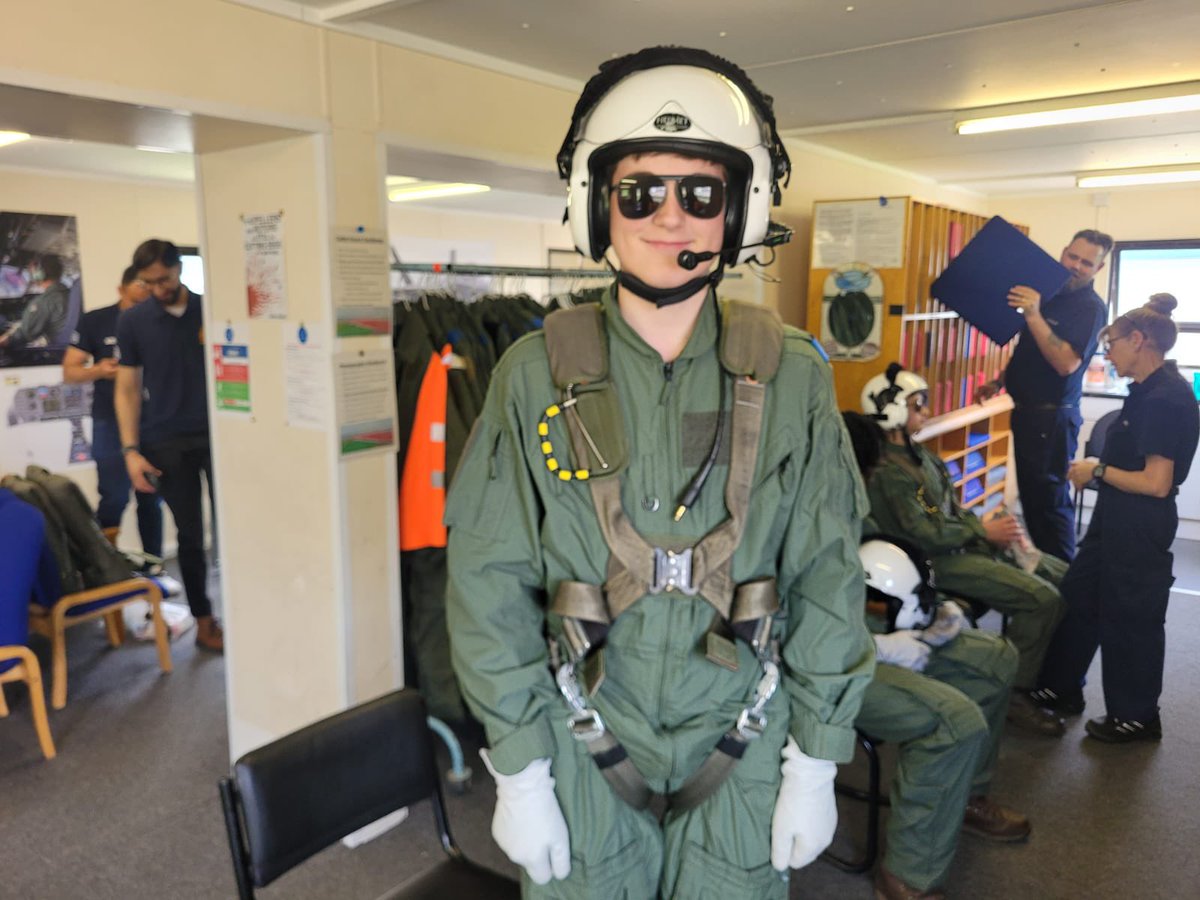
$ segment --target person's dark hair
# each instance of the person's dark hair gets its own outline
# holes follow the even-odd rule
[[[134,266],[130,265],[123,271],[120,284],[124,286],[128,285],[137,280],[138,269]]]
[[[134,252],[132,260],[132,266],[135,271],[141,271],[159,262],[167,268],[173,268],[181,265],[180,253],[176,245],[167,240],[159,239],[149,239],[140,244]]]
[[[1113,247],[1114,242],[1112,237],[1105,233],[1092,229],[1086,229],[1078,232],[1073,236],[1072,241],[1082,239],[1101,248],[1103,252],[1102,258],[1107,256]]]
[[[885,436],[878,423],[866,415],[852,411],[844,411],[842,415],[850,437],[858,467],[864,479],[869,478],[870,474],[878,465],[882,455]]]
[[[1177,299],[1171,293],[1155,293],[1146,304],[1119,317],[1104,331],[1108,338],[1124,336],[1135,330],[1139,331],[1164,354],[1174,347],[1177,337],[1177,327],[1170,314],[1178,305]]]
[[[43,277],[48,280],[56,282],[62,278],[64,271],[64,267],[61,257],[55,254],[45,254],[40,257],[40,267],[43,273]]]

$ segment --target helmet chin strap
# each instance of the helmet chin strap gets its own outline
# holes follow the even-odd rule
[[[720,258],[715,268],[710,272],[690,280],[682,285],[672,288],[659,288],[650,285],[628,272],[618,270],[617,277],[619,285],[641,298],[654,303],[656,307],[661,308],[685,301],[706,287],[715,287],[723,278],[724,259]]]

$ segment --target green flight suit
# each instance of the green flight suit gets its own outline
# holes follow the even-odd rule
[[[1047,647],[1065,608],[1058,588],[1068,564],[1044,553],[1034,574],[1025,572],[986,539],[984,527],[979,518],[959,505],[950,475],[942,461],[928,450],[915,444],[921,463],[915,462],[905,447],[887,442],[880,465],[873,471],[868,487],[872,515],[882,533],[914,542],[932,562],[938,592],[978,602],[1011,616],[1006,634],[1021,654],[1015,682],[1017,689],[1034,688]]]
[[[453,661],[468,706],[485,725],[496,770],[515,774],[536,758],[552,758],[557,797],[571,834],[571,877],[540,887],[523,878],[525,897],[648,900],[652,898],[786,898],[788,877],[770,865],[770,822],[780,782],[780,750],[789,731],[805,754],[845,762],[853,755],[854,720],[875,662],[862,611],[864,588],[856,547],[866,497],[833,395],[830,369],[805,336],[789,328],[778,373],[767,390],[749,520],[732,564],[735,582],[775,576],[780,596],[781,688],[766,707],[769,724],[718,790],[691,813],[669,812],[663,823],[621,801],[566,726],[569,711],[549,671],[545,633],[558,634],[562,621],[546,612],[547,599],[564,579],[603,585],[609,557],[586,482],[562,482],[548,471],[536,429],[544,410],[561,399],[552,381],[543,333],[526,336],[510,349],[495,371],[484,410],[448,499],[449,551],[448,619]],[[707,660],[703,642],[715,615],[703,598],[664,593],[644,596],[613,623],[605,646],[605,677],[591,701],[654,791],[675,790],[698,767],[752,699],[762,671],[749,648],[739,641],[736,673]],[[716,303],[706,303],[685,349],[671,367],[623,321],[612,291],[604,299],[611,379],[619,394],[630,459],[620,474],[624,509],[634,527],[651,543],[700,538],[727,517],[723,495],[729,459],[723,453],[699,499],[679,523],[672,520],[676,503],[711,447],[721,384]],[[569,437],[558,419],[549,435],[560,458],[569,457]],[[611,441],[597,434],[602,451]]]
[[[924,890],[943,884],[956,850],[965,806],[970,796],[987,794],[994,773],[1009,695],[1018,663],[1018,651],[1005,637],[965,628],[955,639],[933,650],[924,673],[889,664],[879,664],[864,697],[856,726],[871,737],[898,744],[898,764],[892,783],[885,866],[913,888]]]

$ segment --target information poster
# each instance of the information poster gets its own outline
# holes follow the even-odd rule
[[[393,350],[387,349],[341,353],[335,357],[335,398],[341,458],[356,457],[375,452],[394,452],[396,445],[396,417]]]
[[[332,243],[333,295],[336,318],[336,337],[385,335],[390,337],[392,330],[392,298],[390,284],[390,251],[386,231],[382,229],[352,228],[333,228]]]
[[[286,422],[291,427],[324,430],[331,420],[330,375],[331,363],[327,347],[323,346],[315,332],[303,323],[288,323],[284,327],[284,351],[286,406]]]
[[[285,277],[283,212],[242,216],[248,314],[250,318],[285,318],[287,314],[287,297]]]
[[[239,332],[244,336],[249,329],[237,329],[228,324],[223,331],[224,342],[212,344],[215,409],[219,412],[246,415],[252,412],[250,386],[250,358],[248,342],[239,338]]]
[[[905,198],[880,198],[873,200],[816,203],[814,218],[812,268],[835,268],[853,263],[864,263],[874,268],[902,268],[904,263]]]

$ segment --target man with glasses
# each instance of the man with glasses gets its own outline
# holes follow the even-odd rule
[[[865,495],[832,392],[832,372],[813,341],[759,306],[718,302],[715,292],[725,266],[747,261],[776,239],[768,213],[790,168],[768,100],[736,66],[698,49],[654,48],[607,62],[584,89],[559,158],[576,247],[616,269],[616,283],[600,302],[554,312],[541,331],[514,344],[495,368],[486,403],[447,499],[449,578],[447,611],[452,657],[465,699],[488,733],[487,765],[498,786],[492,836],[523,871],[523,897],[702,897],[715,890],[730,900],[785,900],[790,869],[807,865],[829,844],[836,824],[835,766],[854,754],[853,723],[875,659],[861,612],[863,589],[857,546]]]
[[[180,281],[181,262],[178,247],[166,240],[150,239],[135,249],[132,265],[139,283],[150,292],[150,300],[128,311],[119,319],[117,332],[120,354],[115,401],[126,468],[135,491],[161,493],[176,522],[179,564],[189,607],[197,623],[196,646],[216,652],[223,652],[223,634],[207,592],[207,564],[205,555],[201,475],[206,480],[211,502],[213,485],[208,426],[202,297],[191,293]]]
[[[1072,273],[1069,281],[1055,296],[1045,299],[1029,286],[1017,285],[1010,290],[1008,305],[1023,312],[1025,321],[1016,349],[1001,380],[1015,402],[1012,423],[1015,462],[1021,506],[1031,538],[1038,549],[1069,562],[1075,555],[1074,509],[1067,472],[1076,451],[1079,428],[1082,420],[1079,407],[1084,373],[1097,348],[1098,335],[1106,320],[1105,305],[1093,289],[1093,278],[1103,269],[1114,240],[1108,235],[1091,229],[1078,232],[1063,250],[1059,261]],[[980,400],[992,396],[1000,386],[996,381],[980,392]]]
[[[1023,570],[1006,551],[1024,536],[1019,522],[1011,515],[998,515],[984,521],[960,505],[954,483],[941,458],[911,439],[928,422],[928,385],[922,377],[892,362],[886,372],[870,380],[862,392],[862,410],[880,424],[887,436],[882,459],[867,483],[873,520],[880,534],[912,542],[931,562],[938,591],[949,596],[981,603],[1011,617],[1006,634],[1020,654],[1007,720],[1024,729],[1049,736],[1063,735],[1063,719],[1044,709],[1030,697],[1047,649],[1065,607],[1058,588],[1068,564],[1048,554],[1042,554],[1033,572]]]

